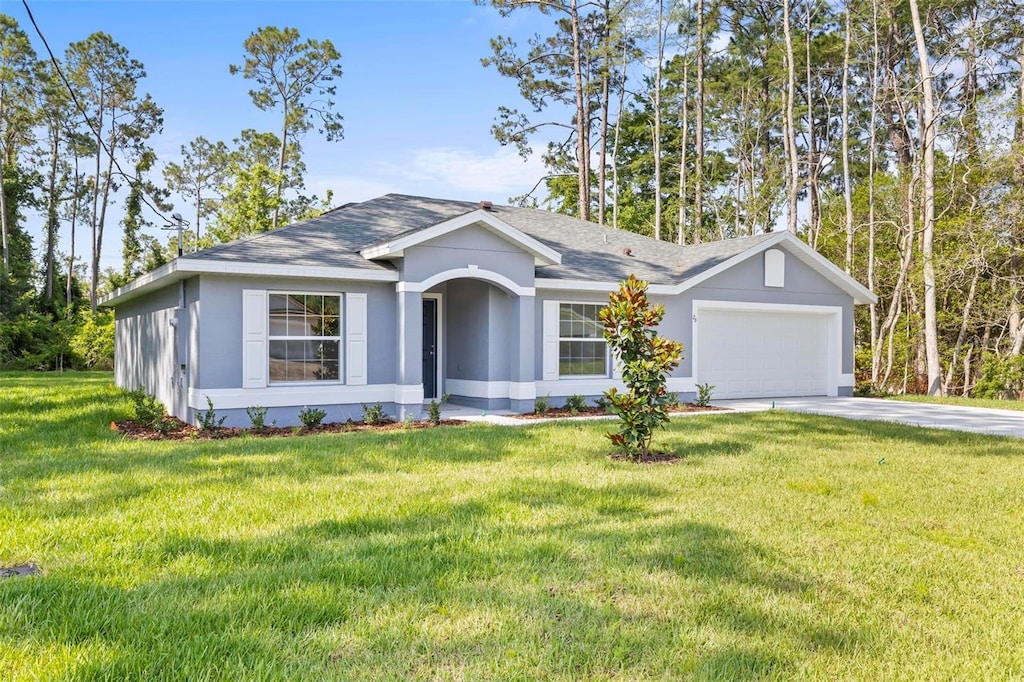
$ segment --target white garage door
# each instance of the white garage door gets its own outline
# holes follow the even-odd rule
[[[829,315],[811,313],[702,309],[697,316],[696,381],[714,385],[713,398],[741,398],[826,395],[828,391],[829,345]]]

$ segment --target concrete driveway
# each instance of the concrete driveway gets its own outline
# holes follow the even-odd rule
[[[713,404],[739,411],[758,411],[771,409],[773,402],[776,409],[854,419],[885,421],[917,426],[1024,438],[1024,411],[1019,411],[949,405],[917,403],[879,399],[844,397],[836,398],[811,397],[744,400],[730,400],[714,401]]]

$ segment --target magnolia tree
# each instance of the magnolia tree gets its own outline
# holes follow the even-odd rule
[[[679,365],[683,348],[681,343],[658,336],[656,329],[664,317],[664,306],[651,305],[647,297],[647,283],[632,276],[620,283],[619,291],[609,294],[610,303],[598,313],[604,328],[604,336],[621,366],[621,374],[628,391],[620,393],[615,387],[604,393],[612,410],[621,420],[618,432],[608,434],[613,444],[622,448],[636,460],[648,456],[654,432],[668,421],[669,407],[672,401],[666,389],[666,375]]]

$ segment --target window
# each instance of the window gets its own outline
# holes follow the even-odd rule
[[[603,336],[603,327],[598,319],[598,311],[604,306],[600,304],[562,303],[559,307],[559,376],[608,376],[608,361],[607,344]]]
[[[338,381],[340,377],[340,323],[341,295],[331,295],[288,293],[269,293],[269,378],[271,382],[299,382]]]

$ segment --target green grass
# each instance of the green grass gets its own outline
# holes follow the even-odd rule
[[[960,397],[956,396],[937,397],[924,395],[891,395],[884,398],[899,401],[944,404],[973,407],[992,408],[998,409],[1024,411],[1024,401]]]
[[[678,418],[657,441],[687,457],[675,465],[636,466],[607,459],[606,422],[545,424],[511,428],[480,426],[264,440],[142,443],[123,440],[108,427],[125,412],[106,374],[55,376],[0,373],[0,565],[38,561],[45,575],[0,580],[0,679],[579,680],[745,679],[755,677],[837,679],[999,679],[1024,677],[1024,441],[777,412]]]

